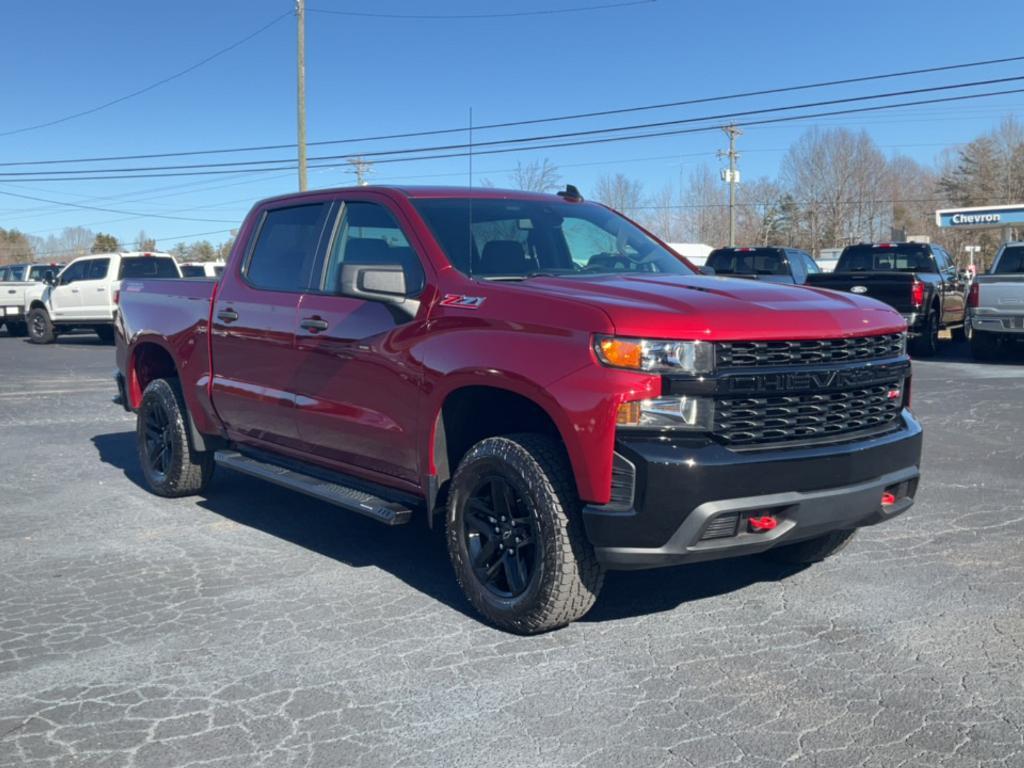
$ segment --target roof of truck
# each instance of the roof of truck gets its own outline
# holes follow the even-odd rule
[[[274,196],[260,200],[259,204],[281,200],[286,200],[315,195],[348,192],[375,192],[387,194],[398,194],[408,198],[455,198],[470,197],[480,199],[528,199],[554,201],[563,199],[553,194],[532,192],[521,190],[478,186],[380,185],[368,185],[313,189]]]

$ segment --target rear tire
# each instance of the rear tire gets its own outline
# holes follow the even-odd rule
[[[981,361],[992,361],[998,357],[999,347],[999,341],[996,335],[988,332],[980,331],[974,331],[972,336],[970,345],[972,357],[976,360]]]
[[[592,607],[603,584],[603,572],[585,532],[574,480],[564,449],[554,440],[539,434],[521,434],[483,439],[464,456],[452,480],[446,518],[449,555],[460,587],[473,606],[494,626],[521,634],[534,634],[562,627],[583,616]]]
[[[36,307],[30,310],[27,316],[27,321],[29,341],[36,344],[52,344],[56,337],[55,329],[46,309]]]
[[[836,531],[811,539],[792,544],[774,548],[762,553],[763,557],[772,561],[785,564],[811,564],[819,562],[836,554],[846,547],[856,533],[856,529]]]
[[[928,314],[925,324],[920,336],[913,340],[911,350],[914,356],[921,357],[932,357],[938,352],[938,341],[939,325],[938,314],[936,310],[932,309]]]
[[[96,326],[94,330],[96,334],[103,343],[110,344],[114,342],[114,330],[113,326],[105,325],[100,326]]]
[[[147,386],[138,410],[137,427],[137,446],[140,463],[149,488],[158,495],[166,497],[179,497],[197,494],[205,488],[213,474],[214,465],[212,452],[194,451],[188,434],[187,411],[177,379],[156,379]]]

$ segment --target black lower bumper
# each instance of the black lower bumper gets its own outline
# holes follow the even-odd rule
[[[630,439],[617,442],[617,462],[635,473],[632,506],[587,506],[584,511],[587,533],[605,567],[620,569],[646,568],[751,554],[834,531],[875,524],[898,516],[912,505],[918,482],[922,440],[920,424],[905,410],[901,429],[884,435],[846,444],[765,451],[733,451],[716,444],[689,446],[656,439]],[[753,531],[750,519],[767,515],[773,518],[777,527],[766,531]],[[891,494],[884,505],[883,494]]]

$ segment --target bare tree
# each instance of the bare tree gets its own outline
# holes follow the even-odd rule
[[[643,186],[640,181],[631,179],[620,173],[613,175],[604,175],[598,179],[595,189],[595,198],[606,205],[628,215],[635,215],[643,205]]]
[[[682,240],[718,246],[728,241],[728,210],[724,187],[718,177],[706,163],[691,171],[681,195]]]
[[[558,189],[561,179],[558,169],[547,157],[543,159],[525,164],[518,162],[516,169],[510,176],[511,183],[515,188],[528,191],[544,193]]]
[[[156,240],[148,236],[145,230],[140,230],[135,240],[136,250],[144,252],[151,252],[157,250]]]

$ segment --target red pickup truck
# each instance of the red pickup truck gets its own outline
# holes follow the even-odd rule
[[[420,515],[432,526],[443,524],[456,577],[471,603],[494,625],[524,634],[560,627],[584,615],[598,596],[605,570],[650,567],[761,553],[789,562],[812,563],[842,548],[856,528],[890,519],[910,507],[917,489],[922,430],[909,411],[911,374],[903,319],[889,307],[862,297],[815,289],[701,275],[660,241],[609,208],[583,200],[572,186],[558,196],[486,189],[361,187],[294,194],[261,201],[248,214],[220,280],[126,280],[120,290],[117,323],[118,402],[138,414],[138,453],[149,487],[163,497],[200,493],[218,464],[396,526]]]

